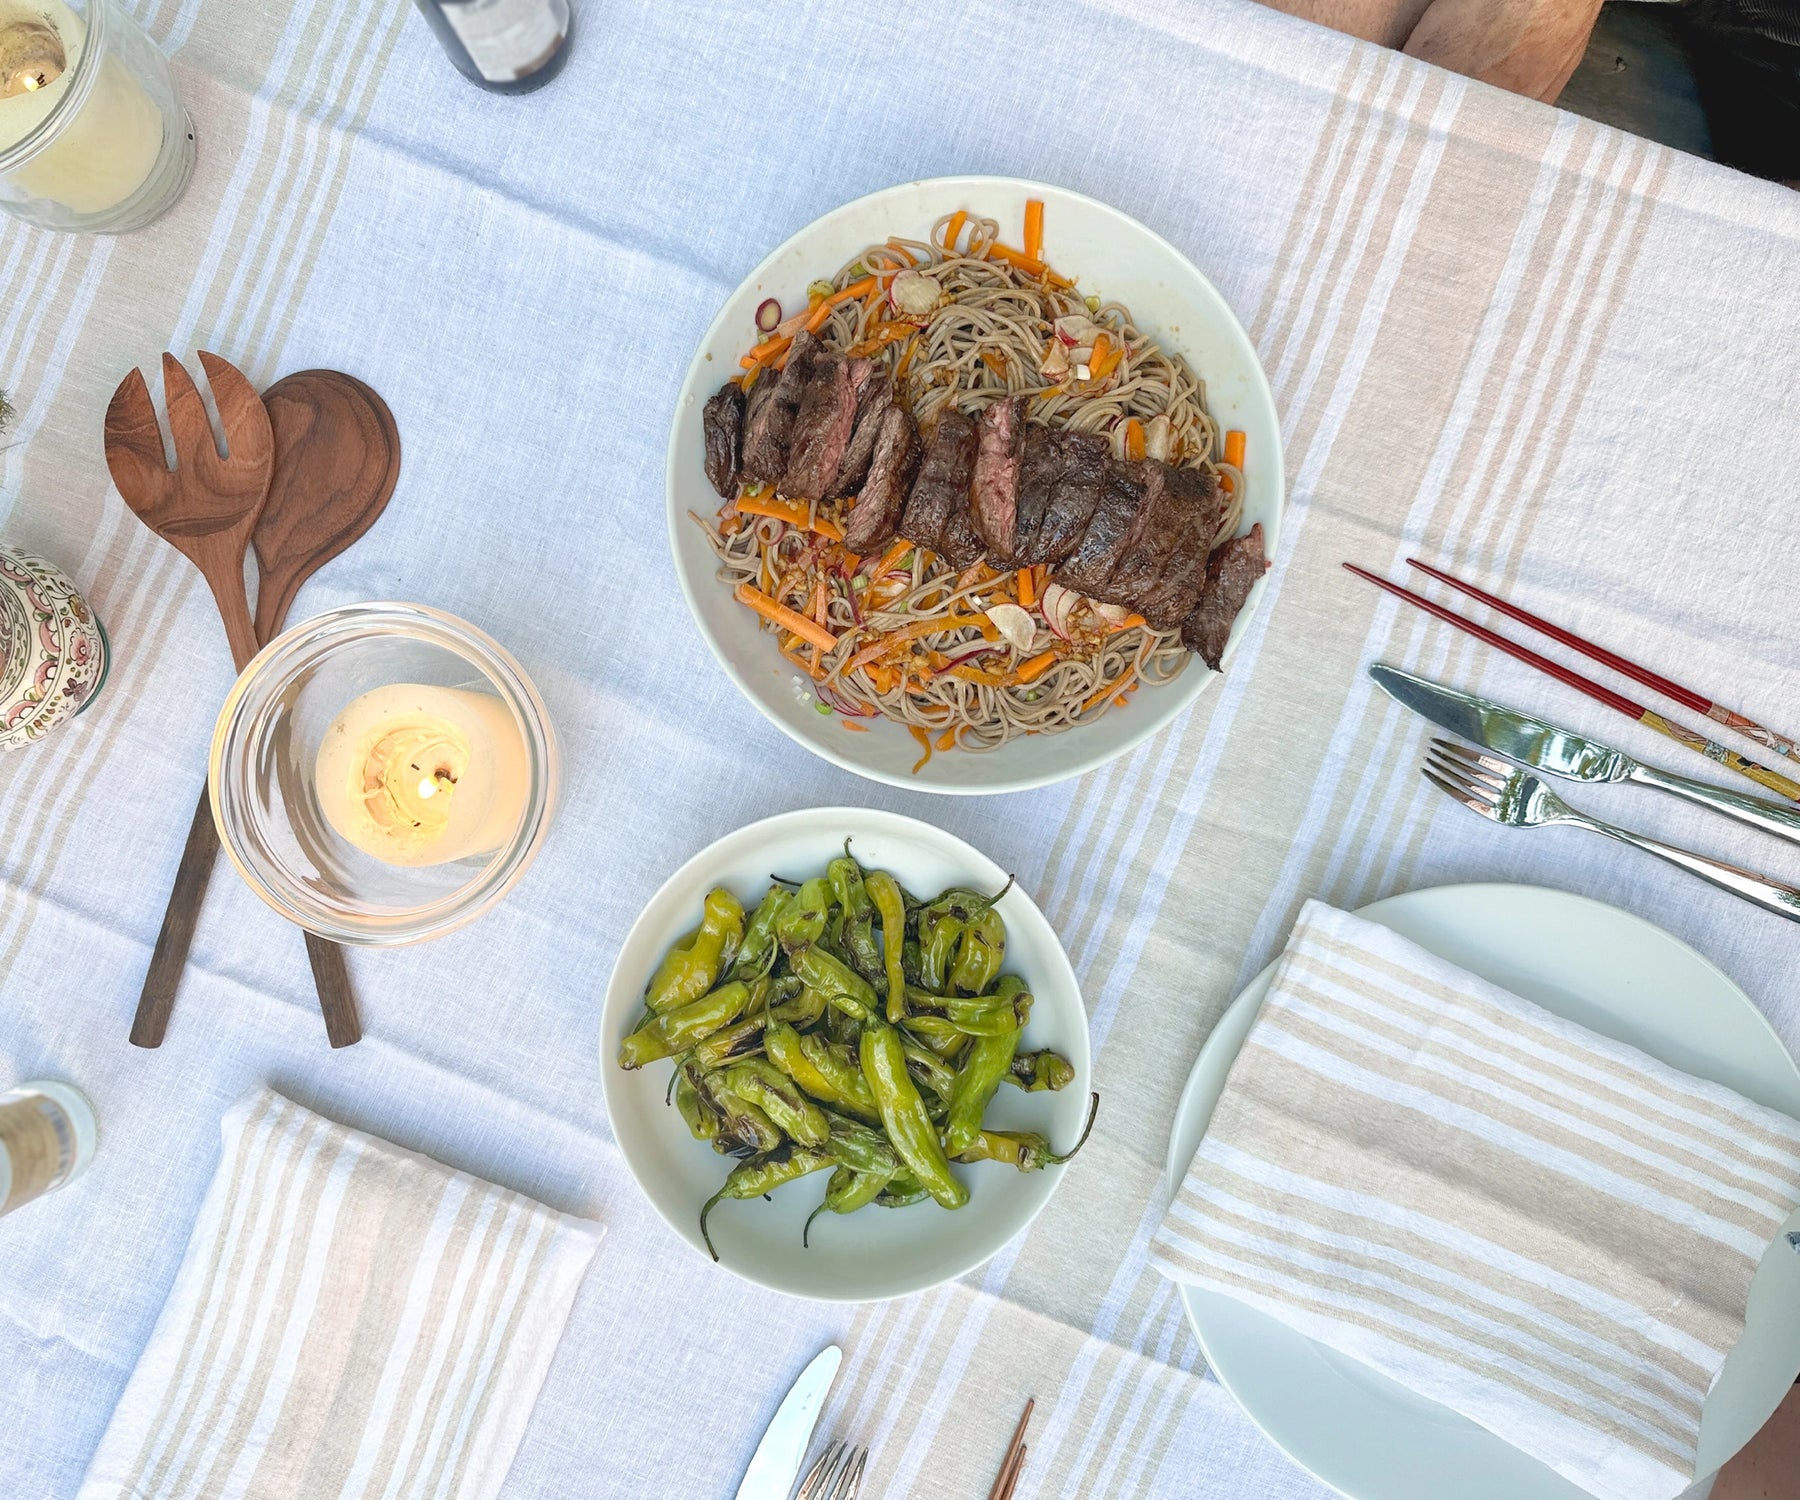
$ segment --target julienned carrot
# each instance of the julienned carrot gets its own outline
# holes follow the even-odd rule
[[[912,551],[913,543],[904,538],[899,538],[890,545],[877,564],[874,573],[877,580],[894,569]]]
[[[995,242],[987,247],[987,255],[991,258],[1001,260],[1035,278],[1044,277],[1054,286],[1065,289],[1074,285],[1074,282],[1050,270],[1042,261],[999,243]]]
[[[905,345],[895,372],[895,383],[903,378],[918,348],[918,340],[916,336]]]
[[[755,345],[749,354],[740,359],[740,365],[747,370],[754,369],[773,364],[786,353],[791,343],[791,338],[769,338]]]
[[[888,343],[913,335],[917,330],[910,325],[900,324],[883,324],[869,336],[852,347],[849,352],[851,358],[864,358],[877,352]]]
[[[871,644],[851,657],[844,670],[849,671],[876,659],[915,637],[973,626],[979,628],[987,639],[997,638],[998,632],[985,614],[973,614],[920,620],[884,633]]]
[[[967,212],[959,209],[950,218],[946,227],[944,248],[947,255],[957,254],[957,244],[968,217]]]
[[[1117,624],[1109,627],[1108,634],[1124,630],[1143,626],[1147,624],[1144,615],[1134,612],[1128,614]]]
[[[957,733],[955,727],[944,731],[935,742],[935,748],[939,751],[948,751],[954,748],[956,743]]]
[[[778,626],[827,651],[834,649],[839,639],[827,629],[765,594],[760,590],[746,582],[738,585],[734,592],[735,598]]]
[[[1016,674],[1016,680],[1023,685],[1033,681],[1056,663],[1059,658],[1056,649],[1049,649],[1029,659],[1020,665]]]
[[[1044,205],[1042,200],[1030,199],[1025,205],[1024,228],[1024,253],[1027,258],[1041,263],[1043,258],[1043,227]]]
[[[1112,374],[1124,357],[1125,347],[1122,340],[1112,340],[1104,332],[1096,337],[1089,363],[1089,379],[1093,381],[1103,380]]]
[[[1124,430],[1124,440],[1125,458],[1129,461],[1143,460],[1145,453],[1145,435],[1143,426],[1139,419],[1132,417],[1126,422]]]
[[[1026,567],[1018,569],[1016,574],[1018,598],[1020,605],[1028,609],[1036,603],[1036,593],[1035,580],[1032,568]]]
[[[858,732],[868,732],[868,726],[847,718],[839,718],[840,725],[847,730]]]
[[[1131,691],[1136,672],[1135,666],[1128,671],[1124,682],[1103,687],[1084,701],[1078,713],[1085,713],[1114,694],[1119,694],[1119,702],[1124,702],[1124,694]]]
[[[744,496],[737,501],[737,508],[740,514],[779,519],[804,530],[809,530],[833,540],[842,540],[843,530],[837,523],[825,517],[815,515],[806,504],[766,494],[754,497]]]
[[[1247,439],[1246,433],[1240,430],[1231,430],[1226,433],[1224,448],[1224,462],[1234,467],[1242,468],[1245,460]]]
[[[881,286],[877,276],[867,276],[825,297],[812,312],[805,325],[807,331],[816,333],[828,319],[833,308],[845,301],[861,298]]]
[[[983,348],[979,355],[985,365],[1004,381],[1007,375],[1007,364],[1005,356],[997,350],[990,348]]]
[[[933,752],[931,737],[926,730],[917,725],[908,725],[909,732],[921,746],[923,754],[912,768],[912,774],[917,774],[929,761]]]

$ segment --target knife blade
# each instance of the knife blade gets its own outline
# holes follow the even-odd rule
[[[1742,794],[1646,765],[1610,746],[1480,696],[1437,683],[1382,663],[1369,667],[1370,676],[1393,700],[1450,732],[1527,767],[1563,779],[1593,784],[1628,782],[1649,786],[1705,807],[1792,843],[1800,843],[1800,810],[1789,804]]]
[[[734,1500],[786,1500],[796,1479],[827,1396],[842,1359],[842,1350],[833,1344],[816,1356],[796,1380],[767,1428],[749,1464]]]

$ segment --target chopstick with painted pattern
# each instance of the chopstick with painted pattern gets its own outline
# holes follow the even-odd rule
[[[1800,743],[1679,684],[1521,608],[1418,559],[1407,558],[1408,565],[1515,620],[1529,626],[1576,651],[1787,758],[1800,757]]]
[[[1597,701],[1793,802],[1800,803],[1800,783],[1757,763],[1687,727],[1596,682],[1413,591],[1347,561],[1342,565],[1350,572],[1498,650],[1574,688]]]

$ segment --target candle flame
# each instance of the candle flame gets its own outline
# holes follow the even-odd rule
[[[437,793],[438,787],[432,778],[427,777],[421,780],[418,786],[418,794],[423,799],[429,799]]]

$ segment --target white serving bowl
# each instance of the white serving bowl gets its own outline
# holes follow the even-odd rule
[[[707,1255],[697,1224],[701,1207],[720,1186],[733,1163],[690,1135],[679,1113],[665,1102],[672,1064],[663,1062],[627,1073],[616,1062],[620,1043],[641,1019],[644,986],[666,950],[696,925],[706,891],[726,885],[751,911],[776,873],[795,879],[821,874],[847,838],[864,868],[889,870],[910,891],[925,899],[952,885],[999,890],[1008,873],[963,841],[930,825],[892,813],[852,808],[818,808],[784,814],[739,829],[692,857],[653,896],[625,939],[604,1000],[599,1046],[602,1083],[614,1134],[633,1174],[661,1216],[701,1255]],[[970,1187],[969,1203],[953,1213],[928,1202],[897,1211],[872,1206],[852,1216],[821,1215],[813,1227],[810,1250],[800,1247],[804,1219],[822,1201],[828,1173],[815,1174],[778,1190],[770,1201],[721,1202],[708,1224],[722,1266],[745,1279],[796,1296],[829,1301],[870,1301],[914,1293],[962,1275],[993,1256],[1042,1210],[1066,1169],[1055,1165],[1029,1175],[995,1162],[952,1168]],[[1004,969],[1025,979],[1035,1000],[1020,1049],[1054,1048],[1074,1065],[1075,1079],[1061,1092],[1029,1094],[1004,1084],[985,1116],[990,1128],[1033,1130],[1064,1151],[1079,1137],[1087,1112],[1091,1074],[1086,1015],[1073,971],[1048,921],[1016,884],[998,906],[1008,928]]]
[[[1215,675],[1196,657],[1174,683],[1142,691],[1095,723],[1057,734],[1022,737],[991,753],[936,755],[914,776],[919,745],[899,724],[866,719],[870,733],[849,733],[793,692],[794,668],[779,655],[774,638],[716,577],[716,558],[688,512],[710,517],[721,503],[703,473],[702,406],[725,380],[739,372],[738,359],[755,340],[754,309],[772,295],[788,310],[805,305],[807,284],[832,275],[865,247],[894,235],[923,240],[935,219],[959,209],[1000,222],[1004,240],[1017,245],[1027,199],[1043,199],[1046,258],[1056,270],[1079,279],[1080,290],[1128,305],[1139,329],[1186,359],[1206,385],[1208,405],[1222,430],[1241,429],[1247,438],[1245,525],[1261,522],[1269,555],[1278,550],[1284,495],[1280,435],[1271,392],[1250,341],[1220,293],[1174,246],[1133,219],[1093,199],[1052,185],[1005,177],[962,176],[902,184],[849,203],[807,226],[774,251],[727,300],[696,352],[677,403],[667,466],[668,523],[676,571],[693,616],[714,655],[750,701],[792,738],[834,764],[889,785],[950,794],[999,793],[1046,785],[1093,769],[1133,748],[1194,702]],[[1232,631],[1228,660],[1267,589],[1258,582]]]

